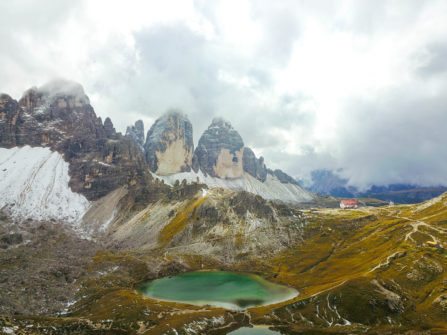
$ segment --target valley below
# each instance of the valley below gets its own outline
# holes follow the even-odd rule
[[[228,197],[240,197],[244,195],[215,189],[204,193],[201,189],[193,199],[162,206],[175,206],[176,214],[161,226],[154,242],[140,241],[136,246],[117,242],[117,235],[124,242],[126,238],[117,231],[106,238],[84,239],[69,229],[59,229],[56,223],[36,225],[31,222],[14,226],[15,233],[4,233],[10,223],[4,215],[1,220],[2,236],[0,288],[2,292],[0,329],[5,333],[30,334],[111,334],[226,334],[239,328],[255,325],[266,325],[280,334],[443,334],[447,328],[447,278],[445,272],[447,261],[446,243],[447,225],[447,194],[422,204],[348,210],[330,209],[299,209],[258,200],[268,208],[274,209],[270,224],[255,226],[247,206],[256,197],[246,194],[244,201],[245,212],[240,217],[233,212],[236,207],[226,207],[224,200]],[[217,270],[256,274],[269,281],[296,289],[300,295],[281,302],[239,310],[153,299],[140,293],[138,289],[142,283],[169,276],[173,276],[199,270]],[[207,221],[210,202],[218,212],[225,211],[232,224],[226,227],[201,227],[200,222]],[[132,223],[134,232],[148,226],[149,217],[139,216],[138,222]],[[259,243],[267,238],[271,243]]]

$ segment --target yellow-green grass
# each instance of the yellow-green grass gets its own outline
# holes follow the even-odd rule
[[[182,209],[178,212],[175,216],[160,232],[158,241],[160,247],[164,247],[168,245],[176,235],[183,231],[187,225],[194,212],[206,199],[207,197],[201,196],[192,200]]]

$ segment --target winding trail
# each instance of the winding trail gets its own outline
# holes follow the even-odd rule
[[[412,227],[412,230],[408,232],[405,236],[404,241],[406,242],[410,240],[416,243],[412,236],[414,234],[418,232],[427,235],[431,238],[433,243],[438,244],[442,243],[437,237],[433,235],[428,232],[419,230],[420,227],[425,227],[429,230],[435,231],[443,235],[447,234],[447,230],[442,228],[435,227],[425,222],[424,220],[429,218],[434,215],[424,217],[418,220],[398,215],[393,215],[388,211],[384,211],[381,215],[397,219],[408,221],[410,226]],[[372,212],[367,209],[361,209],[360,211],[370,214]]]
[[[412,219],[407,217],[397,216],[392,216],[392,217],[409,221],[412,228],[412,230],[405,235],[404,241],[412,240],[415,244],[417,242],[413,239],[412,235],[418,232],[421,233],[428,235],[436,245],[441,243],[438,238],[428,232],[426,232],[419,230],[419,227],[425,227],[443,235],[447,234],[447,230],[441,228],[435,227],[432,225],[428,224],[424,221],[423,220],[429,217],[425,217],[419,220]]]
[[[427,235],[431,240],[432,243],[436,245],[441,245],[444,243],[432,233],[435,232],[443,235],[447,235],[447,230],[442,228],[436,227],[423,221],[432,217],[434,215],[427,216],[420,219],[414,219],[397,214],[392,214],[389,209],[383,209],[378,213],[382,216],[402,220],[407,221],[407,225],[404,227],[410,226],[411,230],[404,235],[403,242],[407,242],[410,241],[417,245],[417,241],[413,237],[414,233],[419,233]],[[399,254],[399,250],[387,256],[385,260],[381,262],[370,270],[368,273],[370,273],[390,264],[390,262]],[[363,208],[358,210],[366,214],[374,214],[374,211],[368,208]],[[424,230],[420,229],[421,227],[425,228]]]

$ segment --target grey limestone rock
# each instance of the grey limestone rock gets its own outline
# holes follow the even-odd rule
[[[17,129],[19,128],[21,121],[20,117],[21,115],[21,110],[17,101],[13,99],[8,95],[4,94],[0,94],[0,142],[3,146],[8,147],[12,147],[17,145]]]
[[[243,165],[244,171],[248,173],[259,180],[263,182],[266,180],[267,174],[267,169],[264,163],[264,157],[256,158],[254,152],[249,148],[245,146],[243,154]]]
[[[81,85],[69,81],[57,80],[38,88],[34,87],[26,91],[18,102],[5,95],[0,95],[0,147],[27,146],[45,146],[61,153],[66,161],[70,163],[70,186],[73,191],[84,194],[89,200],[96,200],[122,185],[132,188],[148,189],[152,179],[147,168],[143,153],[133,141],[116,132],[109,117],[103,124],[101,118],[97,117]]]
[[[281,170],[279,169],[274,170],[268,169],[267,168],[267,172],[272,175],[276,177],[282,183],[287,183],[294,184],[299,186],[299,183],[292,177]]]
[[[196,172],[200,169],[204,173],[213,177],[230,178],[236,178],[241,176],[243,171],[243,166],[242,159],[244,143],[238,132],[232,127],[230,123],[220,118],[215,118],[209,127],[205,131],[198,142],[198,146],[195,151],[193,162],[193,168]]]
[[[145,136],[144,131],[144,125],[142,120],[137,120],[134,125],[130,126],[128,126],[126,132],[126,136],[130,137],[131,138],[143,149]]]
[[[194,150],[192,125],[187,116],[181,112],[176,110],[171,110],[155,121],[155,122],[147,133],[146,142],[144,146],[146,160],[152,172],[163,175],[166,175],[181,172],[190,171],[192,163],[192,158]]]
[[[110,138],[115,138],[117,134],[112,122],[110,118],[108,117],[107,117],[104,122],[104,129],[107,137]]]

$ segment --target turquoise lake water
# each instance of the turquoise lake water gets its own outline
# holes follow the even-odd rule
[[[298,292],[291,288],[270,282],[256,275],[221,271],[199,271],[180,274],[176,276],[161,278],[144,284],[138,289],[141,293],[149,297],[161,300],[188,303],[196,305],[210,305],[235,310],[239,310],[251,307],[271,304],[287,300],[296,296]]]
[[[268,327],[254,327],[250,328],[248,327],[245,327],[238,329],[227,334],[230,335],[276,335],[281,333],[274,331],[268,329]]]

